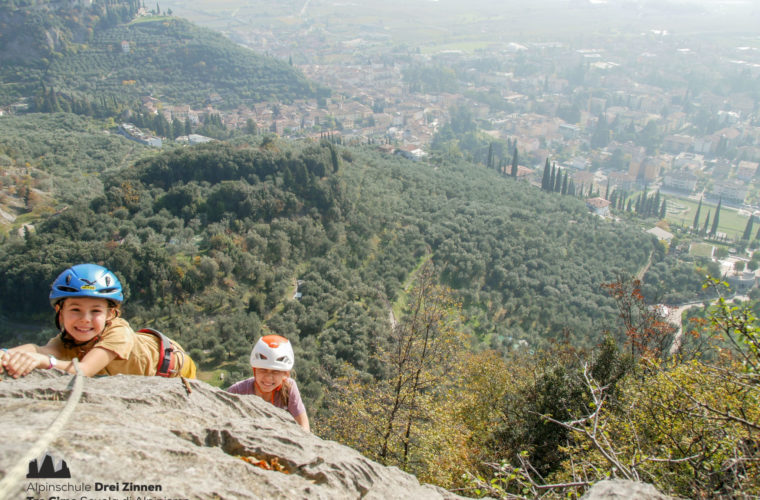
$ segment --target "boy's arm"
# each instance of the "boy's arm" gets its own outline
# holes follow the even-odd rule
[[[99,347],[93,347],[79,363],[79,368],[83,375],[88,376],[94,376],[102,370],[112,361],[117,357],[116,353],[112,351]],[[73,361],[57,361],[56,368],[72,374],[76,373],[74,366]]]
[[[51,363],[50,356],[60,355],[59,351],[51,346],[38,346],[34,344],[26,344],[20,346],[0,351],[0,374],[4,371],[15,378],[26,375],[35,369],[49,368]]]
[[[23,377],[35,369],[46,369],[54,367],[58,369],[72,374],[76,373],[73,361],[56,359],[63,354],[55,345],[38,346],[33,344],[27,344],[2,352],[2,363],[0,363],[0,373],[4,370],[14,378]],[[116,357],[116,353],[96,346],[89,352],[79,364],[80,370],[84,376],[92,376],[98,373]],[[51,366],[51,356],[55,358],[54,366]]]

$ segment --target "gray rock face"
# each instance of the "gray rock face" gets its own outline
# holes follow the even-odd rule
[[[650,484],[626,480],[615,479],[596,482],[580,500],[671,500],[674,498],[663,494]]]
[[[179,378],[119,376],[85,379],[83,394],[70,419],[46,449],[58,468],[62,459],[70,471],[71,479],[26,479],[7,498],[78,498],[134,500],[191,498],[195,499],[280,498],[339,499],[344,498],[413,499],[446,499],[461,498],[440,488],[420,484],[416,478],[393,467],[383,466],[364,457],[352,449],[304,432],[286,411],[278,409],[256,397],[232,395],[199,381],[190,381],[192,392],[188,393]],[[71,391],[73,376],[37,371],[20,380],[6,378],[0,381],[0,475],[5,476],[61,412]],[[279,463],[283,471],[268,470],[244,461],[241,456],[269,463]],[[126,483],[135,484],[140,489],[129,491]]]

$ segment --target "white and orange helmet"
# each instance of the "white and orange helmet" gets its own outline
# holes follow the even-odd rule
[[[253,348],[250,359],[250,363],[253,368],[259,368],[286,371],[290,371],[294,364],[294,355],[291,343],[284,337],[277,335],[267,335],[260,338]]]

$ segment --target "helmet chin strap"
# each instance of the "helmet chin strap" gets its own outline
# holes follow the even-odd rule
[[[55,308],[55,324],[62,334],[64,333],[64,328],[60,321],[61,308],[60,303],[56,303]]]

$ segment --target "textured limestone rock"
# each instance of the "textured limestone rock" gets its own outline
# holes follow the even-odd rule
[[[304,498],[315,499],[366,498],[389,499],[397,498],[434,499],[459,497],[439,488],[420,484],[416,478],[393,467],[383,466],[364,457],[352,449],[302,431],[289,415],[257,398],[233,395],[198,381],[191,381],[192,391],[189,395],[179,378],[119,376],[85,379],[82,397],[68,422],[46,450],[58,464],[63,459],[71,474],[71,479],[23,479],[20,490],[8,498],[47,498],[57,495],[61,498],[125,499],[201,498]],[[36,372],[20,380],[6,378],[0,381],[0,476],[5,476],[60,413],[71,391],[73,377],[52,372]],[[79,493],[34,490],[57,484],[92,488],[89,492]],[[240,456],[253,457],[271,464],[276,460],[285,471],[267,470],[242,460]],[[161,489],[153,492],[125,492],[125,483]],[[94,491],[97,485],[118,485],[118,490]]]
[[[671,500],[674,498],[661,493],[651,484],[644,483],[626,480],[615,479],[596,482],[580,500]]]

